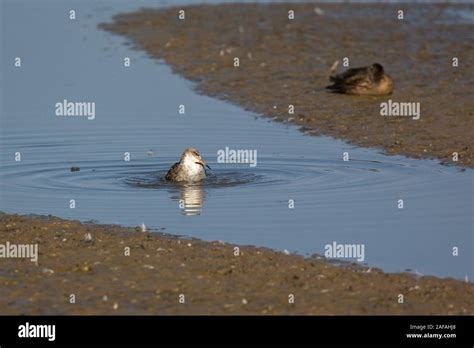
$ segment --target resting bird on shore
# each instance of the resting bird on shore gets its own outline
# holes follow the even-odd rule
[[[172,166],[167,173],[165,178],[169,181],[178,182],[197,182],[202,180],[206,177],[205,168],[206,167],[210,168],[202,158],[198,151],[194,148],[187,148],[183,153],[179,161]]]
[[[392,78],[384,72],[384,69],[382,65],[375,63],[368,67],[354,68],[348,70],[340,74],[330,76],[330,80],[333,84],[325,87],[335,93],[341,93],[357,95],[384,95],[392,93],[394,84]]]

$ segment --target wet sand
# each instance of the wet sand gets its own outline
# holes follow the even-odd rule
[[[457,10],[474,9],[473,5],[411,4],[270,4],[226,4],[215,6],[204,5],[160,10],[146,9],[138,12],[118,15],[113,22],[100,27],[127,37],[137,48],[146,50],[151,56],[164,59],[178,73],[195,82],[198,91],[227,100],[278,121],[294,123],[311,135],[326,134],[360,146],[382,148],[387,154],[403,154],[418,158],[437,158],[446,163],[453,163],[453,151],[459,154],[458,164],[473,167],[474,100],[471,95],[474,78],[471,69],[474,62],[474,47],[471,39],[472,25],[455,18]],[[341,66],[343,57],[349,57],[350,67],[362,66],[377,62],[382,64],[395,81],[395,91],[391,96],[369,97],[330,94],[323,88],[327,85],[330,68],[336,59],[341,62],[338,72],[345,68]],[[396,102],[420,102],[421,118],[415,121],[412,117],[385,117],[380,114],[381,104],[389,99]],[[185,21],[178,19],[178,9],[185,9]],[[295,20],[289,20],[287,14],[290,9],[295,11]],[[404,20],[397,20],[398,9],[404,10]],[[459,67],[452,67],[453,56],[459,58]],[[288,114],[288,105],[294,105],[294,114]],[[234,57],[239,57],[239,67],[234,67]]]
[[[452,279],[441,279],[428,276],[419,278],[409,274],[387,274],[379,270],[353,266],[337,267],[317,257],[306,258],[251,246],[240,246],[240,254],[235,257],[235,245],[181,238],[112,225],[88,224],[51,217],[27,217],[0,213],[0,243],[38,244],[39,256],[37,265],[28,259],[0,258],[0,314],[265,314],[474,314],[474,285]],[[404,304],[398,303],[399,294],[404,295]],[[75,303],[69,303],[71,294],[75,294]],[[289,303],[289,294],[294,294],[294,303]],[[184,294],[185,303],[180,303],[180,294]],[[127,247],[131,249],[129,256],[124,255]]]

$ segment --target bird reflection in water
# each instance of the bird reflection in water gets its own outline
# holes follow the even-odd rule
[[[185,184],[181,185],[176,185],[176,190],[171,191],[174,195],[170,198],[178,200],[178,205],[181,210],[181,214],[188,216],[195,216],[201,214],[203,204],[206,193],[204,190],[202,185],[198,184]],[[178,190],[180,196],[176,195]]]

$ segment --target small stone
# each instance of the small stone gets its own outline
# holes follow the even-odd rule
[[[318,15],[322,16],[324,15],[324,11],[320,8],[319,7],[315,7],[314,10],[314,12]]]
[[[248,302],[244,297],[242,300],[242,304],[247,305],[248,303]]]

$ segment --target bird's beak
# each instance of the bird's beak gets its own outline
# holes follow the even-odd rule
[[[208,167],[206,168],[211,169],[209,165],[207,165],[206,161],[202,160],[199,161],[195,163],[197,163],[202,165],[204,167]]]

